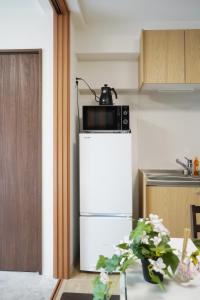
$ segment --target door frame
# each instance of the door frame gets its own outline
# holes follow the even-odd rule
[[[64,278],[70,278],[70,95],[70,75],[69,57],[70,45],[70,30],[69,26],[70,16],[68,8],[64,0],[49,0],[53,10],[53,28],[54,32],[53,36],[54,44],[54,68],[53,72],[54,76],[54,82],[53,86],[54,90],[54,197],[54,211],[53,215],[54,219],[53,232],[54,237],[53,258],[53,269],[54,277],[63,279]]]
[[[0,55],[5,54],[37,54],[39,59],[39,68],[38,85],[39,91],[38,95],[39,101],[40,121],[40,125],[41,131],[40,140],[38,141],[40,149],[41,159],[41,163],[42,161],[42,49],[38,48],[40,49],[0,49]],[[39,257],[38,270],[39,274],[42,274],[42,164],[41,166],[41,170],[40,174],[37,175],[41,177],[39,178],[41,195],[40,196],[39,215]]]

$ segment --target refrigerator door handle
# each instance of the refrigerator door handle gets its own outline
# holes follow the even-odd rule
[[[111,218],[109,217],[118,218],[116,217],[120,218],[124,218],[133,219],[132,215],[128,214],[118,213],[119,214],[103,213],[81,213],[80,216],[91,217],[107,217]]]

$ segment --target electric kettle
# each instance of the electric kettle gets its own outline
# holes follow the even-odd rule
[[[101,88],[101,94],[99,100],[99,104],[102,105],[113,105],[112,95],[112,91],[115,95],[116,100],[117,98],[117,94],[114,88],[109,87],[107,84],[103,84],[105,85]]]

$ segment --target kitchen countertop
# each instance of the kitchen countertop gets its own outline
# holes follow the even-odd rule
[[[146,185],[149,186],[196,186],[200,186],[200,176],[193,176],[185,175],[183,174],[183,170],[177,169],[179,170],[174,170],[154,169],[141,169],[141,171],[145,177],[146,179]]]

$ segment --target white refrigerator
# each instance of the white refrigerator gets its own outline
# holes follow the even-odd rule
[[[114,245],[118,244],[123,238],[129,234],[132,228],[132,165],[131,132],[105,133],[85,133],[83,132],[79,134],[79,151],[80,155],[79,159],[80,175],[80,270],[89,271],[95,271],[97,262],[99,255],[111,256],[114,252]]]

